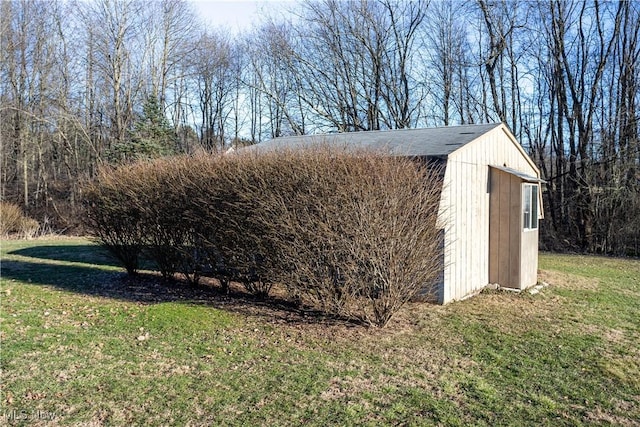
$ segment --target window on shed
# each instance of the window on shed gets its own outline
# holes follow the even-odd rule
[[[538,228],[538,185],[534,184],[523,184],[523,226],[524,230],[534,230]]]

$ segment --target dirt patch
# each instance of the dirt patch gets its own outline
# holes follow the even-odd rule
[[[335,377],[331,379],[328,389],[320,394],[321,399],[328,400],[340,400],[346,397],[354,396],[366,392],[375,391],[377,388],[372,380],[372,379],[364,377],[343,377],[345,378]]]
[[[640,299],[640,287],[637,291],[629,289],[617,289],[620,294],[630,298]]]
[[[640,422],[636,419],[631,414],[627,417],[608,413],[599,408],[593,410],[588,412],[586,417],[589,422],[602,423],[619,426],[626,427],[636,427],[640,426]]]
[[[554,271],[541,270],[539,274],[539,279],[553,287],[564,289],[584,290],[597,291],[599,286],[599,280],[596,278],[592,278]]]
[[[621,343],[625,341],[626,340],[626,336],[624,331],[623,330],[615,329],[609,329],[605,330],[602,336],[608,341],[614,343]]]

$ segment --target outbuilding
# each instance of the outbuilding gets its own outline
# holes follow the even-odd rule
[[[538,250],[538,224],[543,215],[540,171],[505,124],[490,124],[316,135],[276,138],[253,147],[259,150],[302,147],[314,144],[329,144],[388,152],[392,156],[406,156],[431,163],[441,163],[445,169],[439,211],[439,223],[442,230],[443,258],[439,283],[435,284],[438,303],[444,303],[469,297],[491,284],[518,290],[525,289],[537,283]]]

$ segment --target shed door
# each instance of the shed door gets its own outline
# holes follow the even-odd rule
[[[522,191],[522,180],[513,174],[491,167],[490,171],[489,254],[489,283],[496,284],[501,286],[519,289],[521,281],[521,223],[522,209],[521,205]]]

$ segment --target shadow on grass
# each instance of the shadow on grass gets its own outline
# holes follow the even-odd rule
[[[120,265],[116,259],[105,249],[100,246],[86,244],[88,245],[48,245],[36,246],[15,250],[8,253],[11,255],[17,255],[34,258],[59,261],[83,263],[118,267]]]
[[[122,272],[105,270],[90,266],[73,266],[9,260],[2,262],[2,277],[5,281],[12,280],[45,286],[50,286],[67,291],[93,296],[121,300],[143,304],[153,304],[171,302],[181,302],[187,304],[204,305],[239,314],[263,317],[275,323],[300,324],[317,324],[357,326],[362,324],[354,319],[339,318],[299,306],[283,298],[271,297],[265,300],[244,292],[241,286],[233,284],[229,293],[223,292],[214,279],[203,278],[203,284],[193,285],[179,279],[165,280],[159,274],[143,273],[131,277]],[[47,252],[34,251],[48,259],[52,259]],[[97,251],[97,247],[88,245],[82,250]],[[64,261],[79,260],[78,256],[65,258]],[[12,252],[16,254],[25,255],[26,249]],[[78,250],[79,246],[67,247]]]

